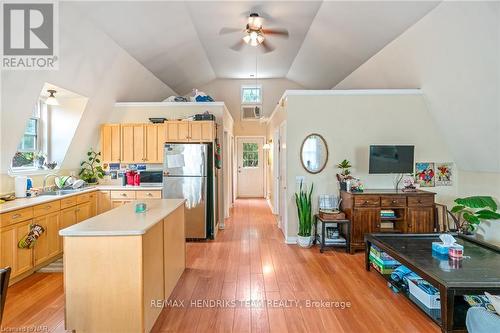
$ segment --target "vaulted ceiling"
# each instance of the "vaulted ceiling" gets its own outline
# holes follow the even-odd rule
[[[202,1],[198,2],[186,1],[87,2],[74,3],[100,28],[155,75],[179,94],[184,94],[217,78],[248,78],[256,72],[259,78],[287,78],[311,89],[330,89],[435,7],[439,2],[416,1],[386,2],[293,1],[257,2]],[[290,34],[288,40],[269,36],[268,40],[276,49],[272,52],[264,54],[255,48],[247,46],[238,52],[229,48],[243,36],[238,32],[220,36],[219,32],[222,27],[244,28],[248,14],[254,11],[269,18],[264,21],[265,28],[280,27],[287,28]]]

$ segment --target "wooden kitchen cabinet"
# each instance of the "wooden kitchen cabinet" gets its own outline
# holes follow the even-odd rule
[[[214,130],[215,126],[213,121],[194,121],[190,123],[190,135],[189,137],[190,141],[201,142],[208,142],[214,140]]]
[[[144,151],[145,139],[144,128],[143,124],[121,124],[121,153],[122,157],[121,162],[126,163],[143,163],[145,159]]]
[[[97,202],[97,215],[101,214],[111,209],[111,202],[110,191],[98,191],[96,192]]]
[[[189,142],[190,132],[189,122],[185,121],[168,121],[167,124],[167,141],[170,142]]]
[[[93,217],[97,215],[97,192],[92,192],[89,194],[90,212],[90,217]]]
[[[45,230],[45,231],[38,239],[35,244],[34,249],[34,262],[35,266],[40,264],[58,255],[62,252],[61,244],[58,233],[60,229],[60,212],[59,211],[47,214],[33,219],[33,224],[37,224],[42,226]]]
[[[24,273],[33,268],[33,249],[21,249],[17,246],[19,241],[30,231],[32,220],[27,220],[1,229],[0,234],[0,267],[10,266],[12,270],[11,273],[11,279]]]
[[[163,143],[165,139],[165,129],[163,124],[146,124],[144,126],[145,138],[146,136],[145,145],[145,163],[162,163],[163,159]],[[161,146],[161,149],[158,148]]]
[[[101,126],[101,157],[103,162],[111,163],[109,162],[118,163],[121,161],[121,129],[120,124],[105,124]]]
[[[91,212],[91,203],[89,202],[85,202],[87,203],[84,203],[77,205],[76,214],[76,222],[79,223],[91,217],[92,217]]]
[[[111,204],[113,209],[121,206],[125,204],[134,201],[132,200],[112,200]]]
[[[60,229],[63,229],[68,227],[77,223],[77,208],[78,207],[74,206],[73,207],[67,208],[60,211]]]

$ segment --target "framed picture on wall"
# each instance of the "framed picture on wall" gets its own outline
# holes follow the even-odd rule
[[[435,168],[436,168],[435,185],[438,186],[452,186],[453,184],[453,163],[449,162],[445,162],[447,163],[436,163]]]
[[[415,165],[415,179],[416,183],[420,185],[422,187],[434,187],[435,185],[435,168],[434,163],[428,162],[417,162]]]

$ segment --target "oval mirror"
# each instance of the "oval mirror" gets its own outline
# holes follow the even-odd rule
[[[316,174],[322,171],[326,165],[328,158],[328,148],[326,142],[322,136],[318,134],[314,133],[307,136],[304,140],[301,147],[301,161],[302,165],[307,172],[314,174]]]

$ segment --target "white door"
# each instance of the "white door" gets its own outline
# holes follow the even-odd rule
[[[263,148],[264,139],[255,137],[237,137],[237,181],[238,197],[264,197],[264,171]]]
[[[273,184],[273,201],[272,203],[274,211],[274,214],[278,215],[278,221],[279,223],[280,206],[279,208],[280,203],[279,199],[280,195],[280,132],[278,127],[273,134]],[[280,226],[280,223],[277,224]]]
[[[280,144],[280,148],[279,155],[280,153],[279,178],[279,185],[280,183],[279,192],[279,202],[280,200],[279,209],[279,221],[280,227],[283,231],[286,239],[287,235],[287,179],[286,156],[286,122],[284,122],[280,125],[279,140]]]

